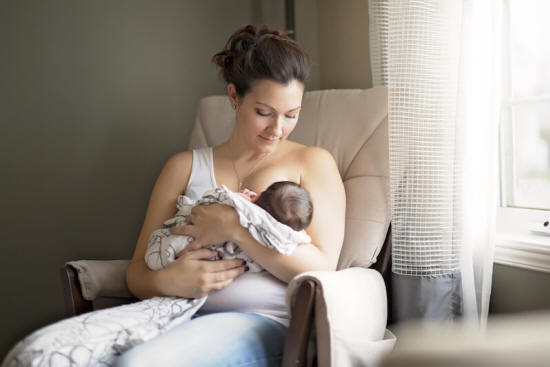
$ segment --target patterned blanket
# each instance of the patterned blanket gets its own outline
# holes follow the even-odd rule
[[[283,254],[288,255],[294,250],[298,243],[308,243],[312,241],[305,231],[295,231],[291,228],[279,222],[266,211],[257,205],[245,199],[240,195],[229,190],[226,186],[223,185],[205,193],[201,198],[195,201],[184,195],[179,196],[177,202],[178,211],[175,217],[165,221],[162,228],[153,232],[150,237],[145,257],[147,265],[153,270],[160,270],[176,259],[176,254],[183,250],[193,239],[192,237],[171,235],[170,227],[185,225],[193,207],[197,205],[207,205],[218,203],[234,207],[239,216],[240,224],[247,229],[256,240],[266,247],[274,249]],[[212,260],[239,258],[245,260],[251,272],[263,271],[263,267],[256,263],[241,250],[236,243],[229,242],[220,245],[204,246],[217,251],[220,255]]]
[[[118,355],[134,346],[149,340],[190,319],[206,301],[206,297],[198,299],[191,299],[172,297],[156,297],[134,303],[95,311],[60,321],[37,330],[16,344],[4,359],[1,367],[16,367],[31,366],[35,367],[92,366],[111,366]],[[199,204],[221,203],[234,207],[239,215],[241,225],[249,230],[252,236],[264,246],[275,249],[284,254],[292,253],[297,244],[310,242],[309,236],[303,231],[298,232],[277,221],[262,209],[244,199],[222,186],[214,190],[199,200]]]

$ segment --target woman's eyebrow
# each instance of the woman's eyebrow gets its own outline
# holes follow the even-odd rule
[[[256,102],[256,104],[259,104],[267,107],[275,111],[276,111],[276,109],[269,105],[261,102]],[[301,106],[299,106],[297,107],[292,109],[287,111],[287,112],[291,112],[297,110],[301,108]]]

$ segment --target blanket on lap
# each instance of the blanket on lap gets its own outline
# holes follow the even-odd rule
[[[4,359],[1,367],[14,367],[23,366],[44,367],[112,365],[118,355],[135,346],[153,338],[190,319],[206,301],[206,297],[198,299],[191,299],[172,297],[156,297],[139,302],[95,311],[60,321],[37,330],[16,344]],[[240,197],[223,186],[214,190],[199,200],[199,204],[220,203],[233,206],[239,215],[240,224],[249,230],[252,236],[264,246],[275,249],[284,254],[290,254],[298,244],[310,242],[309,236],[303,231],[298,232],[276,220],[260,207]],[[162,245],[162,236],[156,245]],[[253,261],[243,254],[248,261]],[[179,205],[180,212],[184,206]]]

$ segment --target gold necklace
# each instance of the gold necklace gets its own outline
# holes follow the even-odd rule
[[[238,191],[242,190],[243,181],[247,179],[254,171],[257,167],[267,156],[266,154],[265,156],[259,159],[256,163],[249,171],[246,176],[241,179],[236,168],[234,159],[231,159],[233,169],[237,177],[238,181]]]

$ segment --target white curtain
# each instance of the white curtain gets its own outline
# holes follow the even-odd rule
[[[454,319],[458,317],[485,322],[487,318],[491,285],[496,210],[498,194],[498,127],[500,99],[502,10],[500,0],[369,0],[369,10],[372,70],[375,85],[382,84],[388,87],[391,198],[393,244],[392,256],[394,317],[398,321],[411,318]]]

